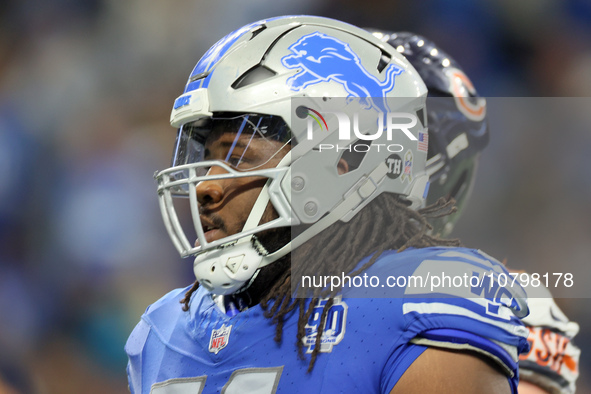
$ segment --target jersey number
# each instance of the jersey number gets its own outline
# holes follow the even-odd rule
[[[264,368],[252,368],[240,369],[233,372],[228,381],[222,389],[221,394],[273,394],[276,392],[279,380],[284,366],[280,367]],[[154,384],[151,389],[150,394],[201,394],[204,388],[207,376],[199,376],[201,377],[183,378],[176,378]]]

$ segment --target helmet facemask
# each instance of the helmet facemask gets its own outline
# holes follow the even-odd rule
[[[215,270],[229,270],[231,275],[237,278],[248,274],[252,276],[251,268],[260,268],[262,264],[241,264],[246,255],[258,259],[269,254],[253,235],[279,227],[290,227],[289,205],[279,187],[288,169],[291,133],[284,121],[278,116],[250,114],[217,114],[212,117],[189,122],[180,127],[174,149],[172,167],[157,174],[159,200],[167,230],[182,257],[196,256],[200,262],[205,259],[216,260],[214,251],[226,249],[231,246],[241,250],[227,266],[215,262],[202,270],[215,274]],[[240,178],[247,186],[260,188],[260,194],[250,210],[246,205],[243,210],[250,213],[237,228],[222,236],[227,230],[214,213],[204,212],[211,203],[207,194],[199,195],[199,188],[207,187],[207,182],[227,182]],[[190,232],[182,225],[175,200],[180,197],[188,200],[193,226]],[[273,208],[273,219],[266,222],[261,221],[270,201]],[[222,283],[231,293],[242,285],[229,282]],[[202,279],[203,283],[207,288],[207,279]],[[192,239],[198,240],[193,244]]]

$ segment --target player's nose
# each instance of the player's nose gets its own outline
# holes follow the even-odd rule
[[[199,204],[203,206],[208,205],[215,204],[221,201],[224,195],[222,180],[218,180],[200,181],[196,186],[196,191],[197,197]],[[207,173],[208,176],[222,174],[227,172],[220,167],[211,167]]]

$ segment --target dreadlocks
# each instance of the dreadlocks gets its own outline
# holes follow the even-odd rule
[[[305,327],[319,300],[327,298],[322,310],[318,333],[307,372],[312,371],[320,350],[322,328],[326,322],[328,312],[341,288],[332,290],[325,288],[300,289],[292,279],[311,274],[318,275],[329,273],[342,272],[351,277],[358,275],[373,265],[384,251],[395,248],[399,253],[410,247],[419,248],[433,246],[460,246],[459,240],[447,240],[429,234],[430,226],[426,219],[448,214],[454,211],[453,200],[447,201],[441,199],[434,204],[419,211],[411,210],[403,199],[391,194],[383,194],[378,197],[347,223],[338,221],[295,250],[283,259],[271,265],[281,264],[283,270],[274,274],[276,280],[266,283],[268,291],[259,298],[266,317],[271,319],[276,326],[275,342],[281,342],[285,317],[299,307],[296,343],[299,357],[304,359],[303,340],[306,334]],[[199,285],[196,281],[182,301],[184,311],[188,310],[191,297]],[[372,256],[364,265],[356,269],[361,259]],[[299,262],[295,264],[289,269],[289,262]],[[269,289],[268,283],[273,283]]]

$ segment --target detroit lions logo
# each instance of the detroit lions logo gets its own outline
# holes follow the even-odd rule
[[[302,68],[302,70],[287,80],[288,84],[293,91],[300,91],[308,86],[324,82],[334,81],[340,83],[349,94],[349,97],[359,97],[367,109],[374,108],[385,113],[390,111],[384,96],[393,89],[395,82],[395,77],[405,70],[391,63],[386,69],[386,79],[382,82],[371,74],[364,68],[358,55],[352,51],[349,45],[335,38],[321,33],[317,32],[302,37],[288,48],[294,53],[286,56],[281,59],[283,65],[290,69]]]

